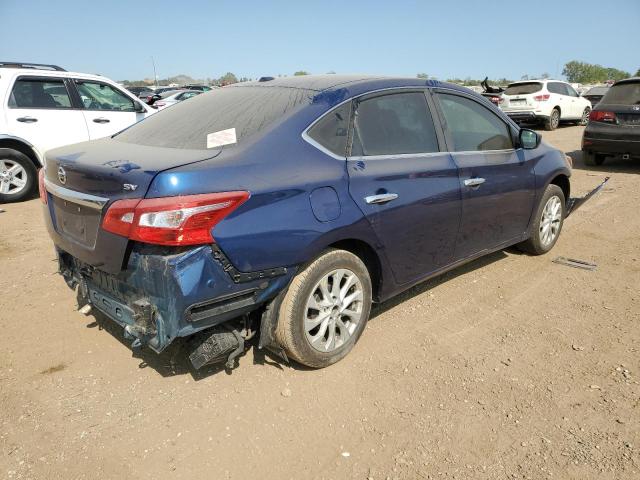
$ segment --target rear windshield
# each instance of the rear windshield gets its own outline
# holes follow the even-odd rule
[[[600,103],[605,104],[637,105],[640,104],[640,81],[636,82],[627,82],[611,86],[608,91]]]
[[[593,87],[583,94],[585,96],[590,96],[592,95],[601,96],[608,92],[609,88],[610,87]]]
[[[507,87],[504,94],[509,95],[516,95],[529,94],[537,92],[542,89],[542,84],[538,82],[530,82],[526,83],[522,83],[512,84]]]
[[[295,108],[310,101],[311,96],[309,91],[300,89],[250,86],[238,86],[221,88],[199,95],[188,102],[181,102],[150,117],[117,135],[115,139],[124,142],[152,146],[188,149],[207,149],[207,136],[219,132],[226,132],[230,129],[235,129],[235,143],[240,143],[244,139],[264,129],[291,112]],[[224,139],[229,137],[223,133]]]

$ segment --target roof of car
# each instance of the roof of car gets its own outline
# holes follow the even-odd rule
[[[40,75],[44,76],[79,77],[104,80],[106,78],[98,74],[93,74],[61,70],[57,70],[33,68],[9,67],[3,67],[0,71],[0,76],[4,71],[17,72],[25,75],[36,76]]]
[[[636,76],[634,77],[632,77],[625,79],[620,80],[614,83],[614,85],[622,83],[633,82],[640,82],[640,77]]]
[[[561,80],[546,78],[548,79],[533,79],[517,81],[511,83],[508,85],[512,85],[526,83],[538,83],[551,82],[555,82],[568,83],[568,82]]]
[[[319,92],[332,89],[346,87],[366,87],[368,83],[377,88],[387,88],[413,86],[442,86],[453,89],[463,91],[467,91],[466,87],[461,87],[457,85],[435,80],[427,80],[419,78],[401,77],[393,77],[366,75],[347,75],[328,74],[324,75],[309,75],[275,78],[271,80],[245,82],[233,84],[223,88],[253,86],[270,87],[294,88]]]

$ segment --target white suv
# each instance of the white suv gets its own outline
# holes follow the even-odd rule
[[[21,200],[31,194],[37,187],[37,170],[44,164],[44,152],[53,148],[112,135],[156,111],[112,81],[103,76],[68,72],[54,65],[26,64],[0,61],[0,203]]]
[[[561,121],[574,121],[582,125],[587,124],[592,104],[586,99],[580,96],[570,84],[562,81],[546,80],[521,81],[510,84],[502,94],[499,105],[502,110],[515,121],[531,121],[544,123],[545,130],[555,130]]]

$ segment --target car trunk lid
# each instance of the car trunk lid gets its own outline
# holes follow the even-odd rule
[[[115,273],[121,269],[126,258],[127,239],[102,230],[100,226],[106,210],[115,200],[143,198],[154,178],[159,172],[212,158],[220,153],[220,149],[207,151],[145,146],[104,139],[99,141],[81,143],[48,152],[44,176],[48,202],[48,214],[50,218],[50,232],[57,247],[89,264]]]

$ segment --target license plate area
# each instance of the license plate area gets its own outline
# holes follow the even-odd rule
[[[638,126],[640,126],[640,114],[618,114],[617,116],[620,124]]]
[[[54,213],[56,222],[56,229],[58,233],[83,245],[92,248],[95,246],[96,238],[100,220],[100,212],[97,210],[52,195]]]

